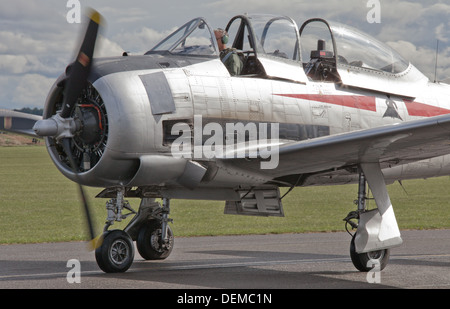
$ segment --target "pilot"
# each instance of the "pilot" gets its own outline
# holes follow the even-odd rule
[[[238,54],[236,49],[232,48],[227,48],[226,45],[228,42],[228,35],[226,31],[220,28],[214,30],[215,35],[218,45],[220,53],[220,58],[232,76],[235,76],[240,74],[242,70],[243,64],[242,60]]]

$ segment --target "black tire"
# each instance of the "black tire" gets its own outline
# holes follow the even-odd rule
[[[146,260],[158,260],[167,258],[170,254],[173,248],[174,240],[172,229],[168,225],[168,236],[169,240],[168,245],[163,249],[160,244],[161,235],[162,237],[161,225],[158,221],[152,220],[147,223],[141,227],[138,236],[136,243],[139,254]]]
[[[380,267],[380,271],[384,269],[387,265],[389,260],[390,254],[390,250],[386,249],[364,253],[357,253],[355,245],[355,235],[354,235],[351,242],[350,249],[350,254],[353,264],[359,271],[364,272],[368,272],[376,266],[371,263],[367,264],[370,260],[374,260]]]
[[[95,254],[97,263],[101,270],[107,273],[113,273],[124,272],[129,269],[134,259],[134,246],[133,242],[128,234],[121,230],[111,230],[113,231],[108,231],[103,234],[103,241],[101,246],[96,249]]]

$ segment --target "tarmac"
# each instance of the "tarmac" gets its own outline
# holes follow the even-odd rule
[[[107,274],[102,272],[96,264],[94,252],[88,250],[86,243],[82,242],[0,245],[0,289],[7,289],[170,289],[179,302],[195,301],[187,291],[202,291],[208,289],[254,291],[266,291],[274,289],[282,289],[295,294],[294,289],[450,289],[450,230],[402,230],[403,245],[391,250],[390,262],[382,272],[361,273],[354,268],[349,255],[350,237],[346,232],[294,234],[199,237],[175,238],[175,245],[171,255],[167,259],[158,261],[144,261],[136,250],[134,262],[126,273]],[[243,296],[234,300],[248,301],[252,299],[244,292]],[[223,296],[219,296],[209,301],[224,301]],[[226,296],[230,302],[233,298]]]

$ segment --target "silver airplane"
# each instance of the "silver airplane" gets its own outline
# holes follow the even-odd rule
[[[102,236],[96,239],[89,221],[90,235],[96,243],[95,255],[99,267],[106,272],[125,272],[134,261],[134,240],[138,251],[144,259],[164,259],[171,253],[174,243],[170,215],[170,199],[224,200],[226,214],[265,216],[284,216],[280,189],[317,185],[358,184],[357,208],[344,219],[353,231],[350,244],[351,261],[358,270],[366,272],[377,266],[383,269],[388,264],[390,248],[401,245],[402,239],[386,186],[396,180],[450,175],[450,86],[430,81],[411,64],[386,45],[355,29],[318,18],[308,20],[299,27],[290,17],[267,15],[241,15],[232,17],[220,37],[204,18],[196,18],[186,23],[142,56],[125,54],[114,58],[92,59],[101,16],[93,10],[79,54],[54,84],[45,103],[44,117],[34,125],[35,134],[45,137],[48,153],[62,174],[82,186],[105,188],[97,197],[106,198],[107,219]],[[220,46],[227,43],[239,69],[237,74],[228,72]],[[124,230],[109,230],[112,223],[133,216]],[[366,205],[368,185],[378,208],[369,210]],[[133,210],[126,198],[140,198],[139,211]]]

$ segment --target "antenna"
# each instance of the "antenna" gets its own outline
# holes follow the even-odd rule
[[[437,40],[436,55],[435,70],[435,74],[434,83],[438,82],[437,81],[437,68],[438,60],[439,44],[439,39]]]

